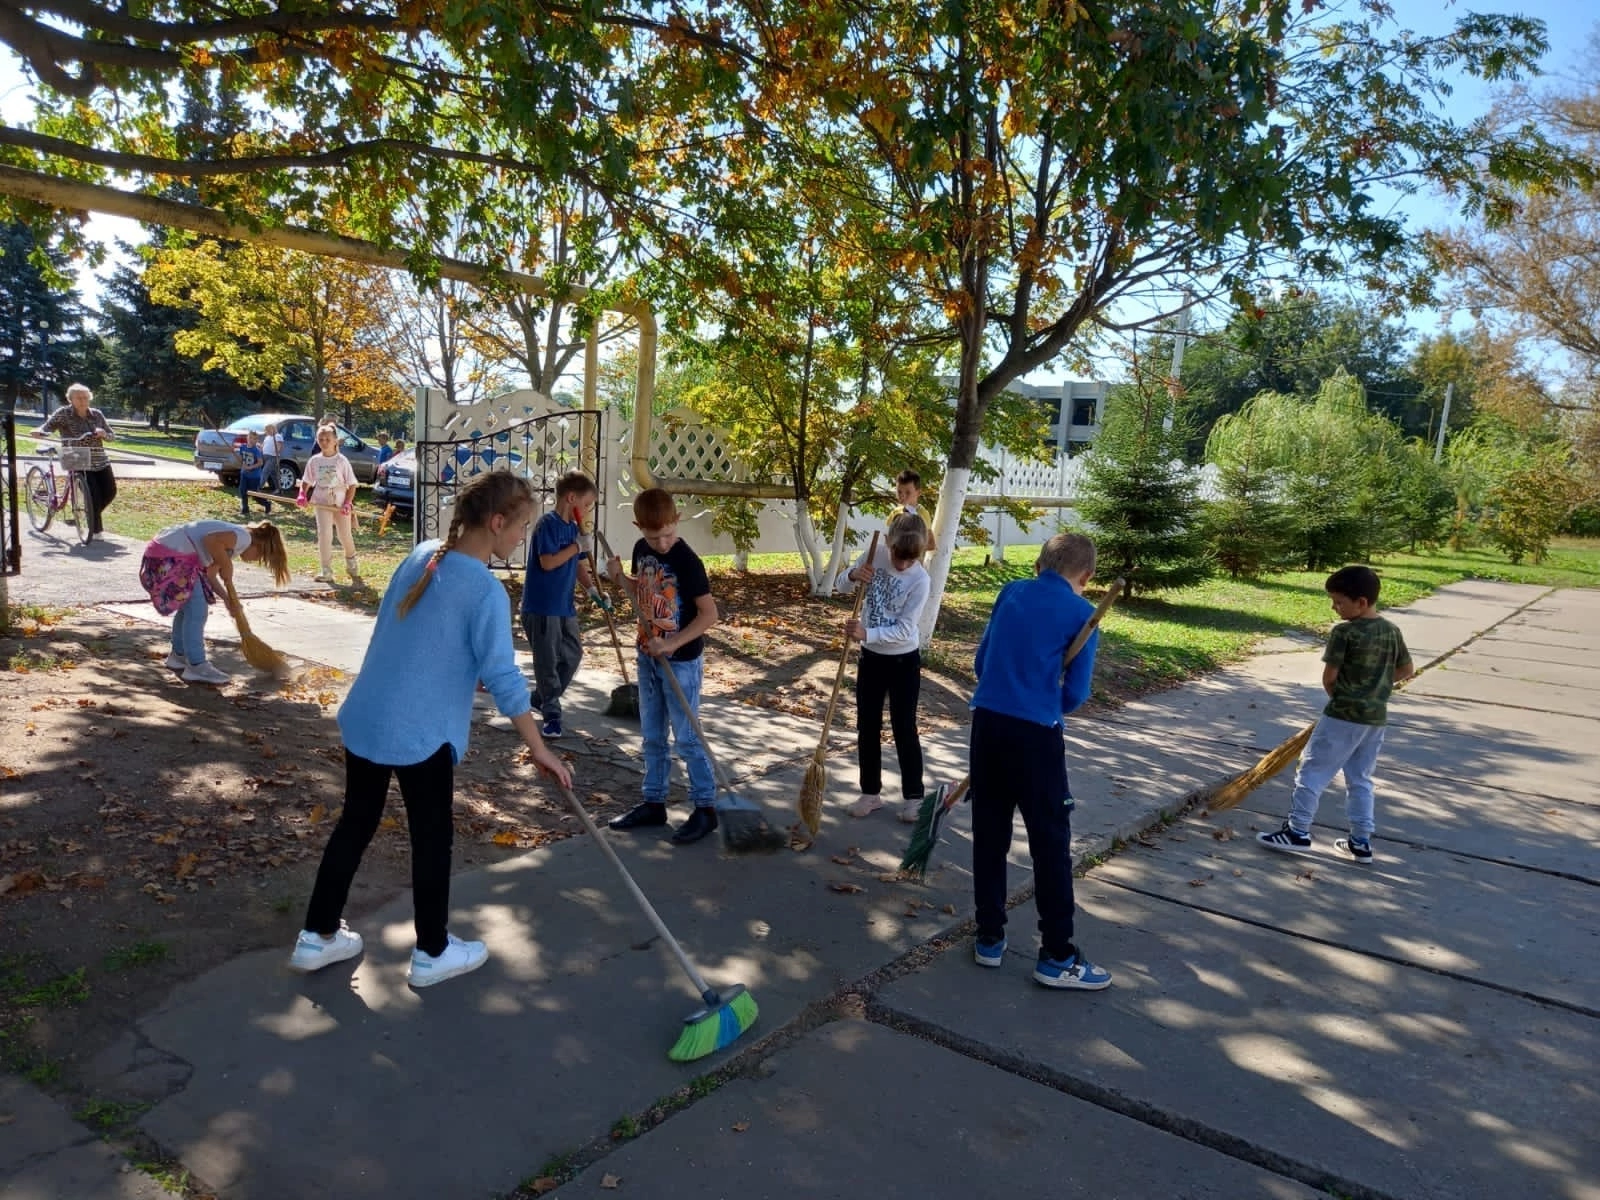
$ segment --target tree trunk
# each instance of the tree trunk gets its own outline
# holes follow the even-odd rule
[[[818,596],[826,594],[820,590],[822,574],[824,568],[817,542],[814,525],[807,504],[800,500],[797,504],[795,530],[798,547],[806,573],[811,595]]]

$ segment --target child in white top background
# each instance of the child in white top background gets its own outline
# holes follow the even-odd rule
[[[930,577],[920,561],[927,547],[927,526],[916,513],[904,513],[892,520],[886,540],[878,546],[873,563],[866,562],[867,552],[835,582],[840,591],[863,581],[867,584],[861,617],[846,620],[845,637],[863,643],[856,687],[860,797],[850,810],[851,816],[864,817],[882,807],[881,740],[884,701],[887,697],[902,789],[901,819],[914,823],[924,794],[923,759],[916,719],[920,690],[919,618],[930,594]]]
[[[323,425],[317,432],[318,452],[307,459],[296,503],[303,508],[308,502],[315,505],[320,569],[316,579],[321,582],[334,583],[332,567],[332,534],[337,531],[351,585],[361,586],[352,529],[352,507],[358,482],[349,461],[338,449],[338,431],[333,425]]]

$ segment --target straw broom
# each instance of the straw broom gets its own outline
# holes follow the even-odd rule
[[[602,606],[602,610],[617,657],[624,684],[612,691],[605,714],[636,720],[640,719],[639,691],[637,685],[630,681],[612,611]],[[602,531],[595,525],[594,533],[603,551],[609,558],[614,556],[610,546]],[[597,592],[603,574],[597,563],[591,563]]]
[[[280,677],[288,672],[289,664],[284,655],[272,648],[252,632],[241,605],[233,614],[244,656],[250,665],[261,671]]]
[[[952,787],[927,793],[919,811],[899,870],[909,878],[920,879],[925,877],[933,849],[938,842],[945,817],[967,795],[970,785],[970,773]],[[1114,580],[1088,620],[1075,636],[1064,653],[1062,663],[1063,672],[1078,654],[1125,588],[1125,580],[1120,577]]]
[[[812,840],[820,829],[822,805],[827,785],[825,760],[828,736],[850,654],[850,639],[846,637],[832,692],[822,725],[821,736],[805,775],[800,794],[799,809],[800,819]],[[851,619],[858,618],[863,602],[866,584],[864,580],[857,584],[851,612]],[[874,531],[864,565],[873,566],[879,533]],[[798,849],[808,848],[811,843],[808,839]]]

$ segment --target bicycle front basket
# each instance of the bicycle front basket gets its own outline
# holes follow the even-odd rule
[[[59,461],[63,469],[71,471],[81,471],[91,469],[92,454],[90,448],[82,446],[63,446],[59,453]]]

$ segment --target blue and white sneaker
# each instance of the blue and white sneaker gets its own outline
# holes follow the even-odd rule
[[[541,728],[541,737],[546,740],[556,740],[562,738],[564,734],[561,719],[553,718],[544,722]]]
[[[363,949],[363,939],[342,920],[333,935],[324,936],[305,929],[299,934],[288,965],[291,970],[302,973],[310,973],[360,954]]]
[[[1050,959],[1041,952],[1033,973],[1034,980],[1044,986],[1062,989],[1098,991],[1110,986],[1112,978],[1109,972],[1088,962],[1080,953],[1075,950],[1066,959]]]
[[[980,936],[974,943],[974,959],[978,965],[990,968],[997,968],[1002,966],[1007,944],[1003,936],[996,940],[986,940]]]

